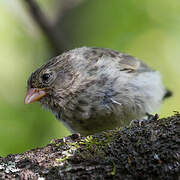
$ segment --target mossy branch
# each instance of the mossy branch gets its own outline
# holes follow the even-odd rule
[[[176,113],[174,116],[157,120],[153,120],[142,124],[136,123],[128,127],[102,132],[102,133],[86,137],[81,137],[77,134],[61,139],[55,140],[43,148],[39,148],[23,153],[24,154],[9,155],[5,158],[0,158],[0,179],[46,179],[117,179],[122,180],[145,179],[152,180],[150,179],[174,180],[180,178],[180,114]]]

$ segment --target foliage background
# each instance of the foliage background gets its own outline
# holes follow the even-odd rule
[[[141,1],[137,0],[129,0],[125,1],[121,0],[85,0],[78,6],[77,6],[64,15],[60,27],[64,33],[64,38],[68,45],[67,49],[83,46],[107,47],[128,53],[141,59],[155,69],[157,69],[161,72],[165,85],[174,92],[174,96],[164,102],[159,112],[161,118],[173,114],[173,111],[179,111],[180,107],[179,101],[180,97],[180,67],[179,63],[180,51],[180,0],[169,0],[145,0]],[[39,104],[25,105],[23,103],[26,90],[26,81],[31,73],[34,70],[54,55],[54,53],[45,35],[33,20],[26,9],[26,5],[23,0],[0,0],[0,80],[1,84],[0,89],[0,156],[4,156],[10,153],[18,153],[49,143],[52,138],[59,138],[70,133],[53,116],[50,112],[48,112],[41,108]],[[58,0],[38,0],[40,7],[44,10],[46,15],[51,19],[57,16],[59,9],[57,5]]]

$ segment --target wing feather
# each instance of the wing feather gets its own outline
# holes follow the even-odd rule
[[[109,57],[113,59],[111,60],[115,60],[119,61],[119,65],[120,71],[128,71],[128,73],[141,72],[147,72],[154,71],[150,68],[140,60],[134,57],[127,54],[123,53],[113,50],[105,48],[88,48],[88,52],[87,50],[85,54],[86,58],[86,59],[90,59],[97,62],[99,58],[104,57],[102,58]]]

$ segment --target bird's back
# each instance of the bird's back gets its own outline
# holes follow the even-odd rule
[[[165,90],[161,80],[160,74],[158,72],[154,71],[141,61],[129,55],[108,49],[102,48],[90,48],[84,47],[67,52],[71,55],[69,62],[74,70],[74,72],[78,74],[77,82],[74,87],[78,90],[73,90],[76,95],[72,101],[74,109],[69,111],[66,107],[67,112],[64,113],[64,119],[74,119],[75,123],[66,122],[70,125],[70,128],[87,135],[92,133],[111,128],[125,125],[133,119],[138,119],[143,117],[147,113],[151,113],[158,108],[165,94]]]

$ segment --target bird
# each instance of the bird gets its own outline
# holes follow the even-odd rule
[[[129,124],[134,119],[139,120],[146,116],[147,113],[150,114],[157,110],[165,98],[171,96],[171,92],[164,87],[160,73],[152,69],[142,61],[130,55],[106,48],[90,47],[82,47],[70,50],[58,56],[52,58],[46,63],[32,73],[27,82],[27,93],[25,99],[25,104],[29,104],[38,101],[45,108],[51,111],[55,116],[59,120],[73,133],[79,133],[85,136],[100,132],[106,130],[118,127],[123,127]]]

